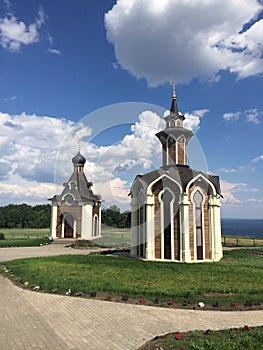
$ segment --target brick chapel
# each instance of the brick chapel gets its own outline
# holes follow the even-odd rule
[[[221,195],[219,177],[196,170],[191,169],[187,164],[187,144],[193,135],[192,131],[183,127],[185,116],[178,112],[176,94],[174,85],[171,107],[169,115],[163,118],[166,122],[166,128],[156,134],[162,146],[162,166],[158,169],[143,175],[137,175],[130,190],[132,211],[131,255],[149,260],[187,262],[186,263],[212,261],[219,261],[222,257],[220,206]]]
[[[51,235],[53,239],[62,238],[86,239],[90,240],[101,236],[101,200],[100,196],[94,194],[91,188],[93,182],[89,182],[86,177],[84,171],[84,167],[86,160],[79,151],[78,154],[72,158],[73,168],[73,172],[69,180],[63,184],[64,188],[60,195],[56,195],[50,199],[52,203],[51,228]]]

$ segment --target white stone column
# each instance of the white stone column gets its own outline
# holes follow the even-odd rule
[[[92,216],[92,212],[93,208],[92,203],[88,203],[82,206],[82,212],[81,231],[81,237],[87,239],[92,239],[93,222],[91,221],[93,220]]]
[[[146,216],[145,229],[146,237],[145,235],[146,243],[146,258],[147,260],[151,260],[155,259],[154,248],[155,250],[154,243],[154,215],[154,196],[149,194],[147,195],[146,204]]]
[[[74,218],[73,229],[73,238],[76,238],[76,218]]]
[[[137,233],[138,229],[137,222],[137,202],[135,198],[132,198],[131,205],[131,256],[136,256],[137,254],[137,246],[139,243],[137,240]]]
[[[189,233],[189,205],[190,203],[188,199],[188,195],[184,193],[182,196],[182,200],[180,203],[180,245],[181,249],[180,254],[180,261],[183,262],[191,262],[190,242]]]
[[[61,234],[61,238],[64,238],[65,224],[65,219],[63,214],[62,221]]]
[[[214,261],[219,261],[223,256],[222,244],[221,239],[221,221],[220,208],[221,206],[220,201],[220,197],[218,194],[214,199],[214,245]]]
[[[54,240],[56,238],[56,234],[57,220],[57,203],[53,202],[52,201],[51,218],[51,236]]]
[[[214,197],[215,196],[211,195],[209,197],[209,217],[210,239],[211,259],[214,260],[215,260],[215,232],[214,213],[214,207],[215,209]]]
[[[98,221],[98,229],[99,237],[101,237],[102,236],[101,231],[101,206],[99,206],[99,210]]]

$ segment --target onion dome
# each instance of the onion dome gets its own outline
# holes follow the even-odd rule
[[[72,158],[72,163],[76,166],[80,165],[84,165],[86,161],[85,157],[80,154],[82,153],[78,152],[78,154]]]

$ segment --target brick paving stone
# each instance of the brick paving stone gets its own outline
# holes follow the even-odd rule
[[[115,350],[130,350],[137,349],[147,341],[158,335],[176,331],[181,332],[198,329],[202,330],[211,329],[216,330],[235,327],[241,327],[247,324],[251,326],[263,326],[263,311],[237,311],[233,312],[194,310],[184,310],[109,302],[93,299],[88,299],[35,292],[19,288],[6,278],[0,275],[0,350],[7,350],[52,350],[62,349]],[[66,251],[61,247],[43,247],[26,251],[30,256],[42,255],[43,250],[46,255]],[[26,257],[26,253],[17,248],[18,251],[14,249],[12,255],[10,252],[2,254],[4,250],[0,250],[0,259],[10,260],[15,257]]]

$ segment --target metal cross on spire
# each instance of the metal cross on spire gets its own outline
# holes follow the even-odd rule
[[[173,79],[173,77],[171,77],[170,80],[170,84],[173,88],[172,99],[175,100],[176,100],[176,85]]]

